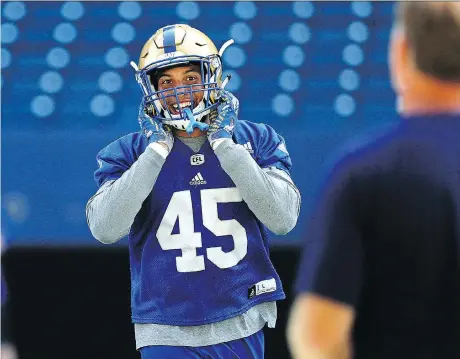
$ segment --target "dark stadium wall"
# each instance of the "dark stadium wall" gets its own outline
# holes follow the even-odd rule
[[[134,332],[130,319],[130,295],[129,260],[127,248],[105,248],[99,249],[69,248],[65,249],[35,248],[12,248],[4,255],[2,264],[8,287],[9,300],[7,316],[8,322],[3,324],[2,331],[16,343],[20,359],[74,359],[90,358],[107,359],[119,358],[128,359],[141,358],[135,349]],[[278,303],[279,310],[277,328],[265,330],[266,336],[266,359],[289,358],[285,337],[285,327],[289,308],[293,298],[292,285],[299,257],[299,248],[274,247],[271,251],[272,258],[284,284],[287,299]]]

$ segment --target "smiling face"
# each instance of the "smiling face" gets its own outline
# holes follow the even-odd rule
[[[162,106],[168,109],[172,115],[178,115],[179,113],[178,107],[184,108],[187,107],[191,108],[192,102],[191,96],[193,96],[193,107],[196,107],[202,100],[204,95],[203,91],[195,91],[204,89],[202,85],[202,78],[199,66],[194,64],[186,64],[188,65],[177,66],[160,71],[156,78],[156,86],[159,91],[166,91],[162,93],[168,97],[161,98]],[[177,92],[179,103],[177,103],[174,88],[182,86],[190,86],[193,91],[190,95],[190,88],[184,88],[177,90]]]

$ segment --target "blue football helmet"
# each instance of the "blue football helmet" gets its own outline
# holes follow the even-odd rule
[[[223,52],[234,40],[227,41],[219,52],[211,40],[204,34],[196,29],[184,24],[168,25],[160,29],[148,40],[142,49],[138,65],[133,62],[130,63],[136,71],[136,79],[140,86],[143,93],[143,102],[149,115],[159,119],[164,123],[181,130],[185,130],[189,124],[190,112],[191,110],[195,121],[202,121],[212,110],[217,108],[219,94],[229,79],[222,81],[222,64],[221,57]],[[200,67],[201,79],[201,84],[196,84],[176,87],[165,90],[159,91],[154,80],[156,73],[167,68],[188,64],[194,64]],[[200,103],[193,103],[195,92],[203,92],[203,97]],[[168,99],[174,98],[175,107],[172,112],[166,104]],[[190,98],[189,102],[181,104],[178,96],[185,97]],[[184,111],[187,107],[189,111]]]

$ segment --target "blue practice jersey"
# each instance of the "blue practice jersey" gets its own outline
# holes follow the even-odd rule
[[[134,323],[153,323],[173,325],[198,325],[221,321],[243,313],[253,306],[262,302],[277,300],[285,298],[280,280],[270,260],[266,228],[250,210],[232,180],[223,170],[208,140],[197,153],[177,139],[151,192],[143,204],[132,225],[129,236],[132,288],[132,318]],[[239,121],[235,128],[234,141],[244,146],[262,168],[273,167],[289,172],[291,162],[282,138],[268,125]],[[100,167],[94,175],[99,187],[106,181],[119,178],[137,159],[146,149],[148,142],[140,133],[134,133],[123,137],[103,149],[97,156]]]

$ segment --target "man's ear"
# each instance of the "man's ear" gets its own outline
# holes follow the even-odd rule
[[[395,92],[400,95],[404,92],[408,82],[407,78],[409,74],[409,51],[407,39],[404,32],[401,28],[395,27],[391,34],[391,38],[389,48],[389,55],[390,73],[392,85]]]

